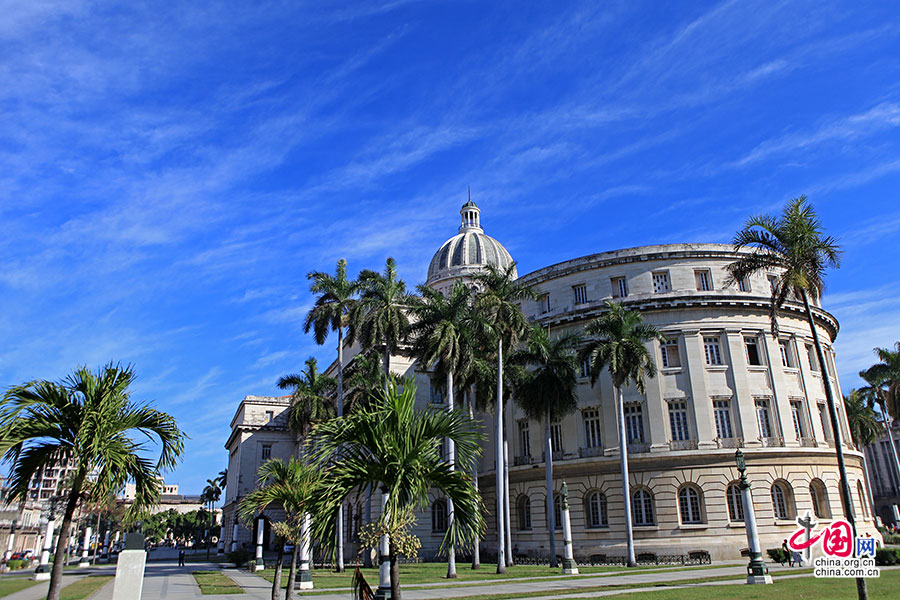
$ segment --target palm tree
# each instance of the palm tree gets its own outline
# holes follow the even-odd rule
[[[437,490],[454,503],[457,517],[450,523],[441,545],[441,551],[472,546],[483,532],[484,522],[481,500],[466,470],[454,471],[438,452],[439,444],[447,437],[455,442],[459,464],[469,468],[480,452],[477,424],[463,411],[415,410],[416,387],[410,382],[400,391],[394,381],[385,393],[381,394],[368,406],[343,417],[317,424],[308,439],[307,446],[314,465],[322,474],[321,484],[311,498],[314,537],[328,554],[335,552],[333,517],[339,505],[350,495],[371,486],[381,486],[387,495],[386,511],[382,513],[382,522],[387,525],[390,519],[428,505],[430,490]],[[401,600],[397,547],[390,541],[389,552],[392,598]],[[339,451],[341,460],[333,460]]]
[[[478,336],[487,334],[487,323],[473,308],[473,291],[461,281],[457,281],[446,296],[432,288],[422,285],[418,287],[421,298],[414,301],[411,306],[412,312],[416,319],[410,330],[413,339],[412,352],[426,369],[431,368],[446,377],[447,411],[455,411],[454,398],[455,394],[454,373],[467,370],[473,358]],[[455,549],[451,546],[448,552],[448,578],[456,578]],[[455,450],[453,440],[447,439],[447,461],[451,470],[455,470]],[[454,518],[452,499],[448,499],[448,518],[451,524]]]
[[[385,390],[390,372],[390,357],[406,340],[410,325],[407,313],[411,298],[407,292],[404,280],[397,278],[396,263],[393,258],[387,258],[383,274],[368,270],[361,271],[358,280],[360,298],[353,310],[351,322],[351,329],[354,338],[358,337],[364,347],[369,348],[383,345]]]
[[[310,357],[305,362],[306,368],[299,375],[293,374],[281,377],[276,384],[281,389],[293,388],[288,418],[291,429],[301,436],[306,436],[313,423],[333,417],[335,413],[335,405],[331,398],[335,388],[335,383],[334,379],[323,374],[318,371],[317,359]]]
[[[516,390],[516,401],[528,418],[544,422],[545,437],[546,507],[548,519],[550,550],[550,567],[557,567],[555,535],[556,524],[553,485],[553,444],[551,432],[551,422],[561,420],[578,406],[575,391],[577,376],[576,348],[581,338],[579,334],[567,334],[551,340],[547,330],[539,326],[533,326],[525,340],[525,347],[511,355],[510,361],[517,364],[536,366],[536,370],[528,371]]]
[[[217,484],[220,488],[224,490],[227,484],[227,468],[220,471],[217,476],[215,480]]]
[[[201,498],[208,506],[210,511],[211,519],[208,530],[206,543],[207,547],[207,559],[209,558],[212,533],[215,522],[215,503],[219,501],[222,491],[218,484],[218,479],[208,479],[207,484],[202,493]]]
[[[498,552],[497,573],[506,573],[506,554],[512,552],[505,544],[507,533],[504,529],[504,515],[508,513],[509,500],[502,491],[508,486],[504,476],[503,427],[503,396],[504,368],[503,347],[513,348],[522,334],[527,330],[528,324],[520,306],[521,302],[530,299],[536,299],[536,294],[531,287],[517,281],[516,263],[512,263],[503,269],[489,263],[483,272],[475,274],[472,278],[479,290],[475,306],[486,316],[494,332],[497,348],[495,423]]]
[[[120,491],[127,481],[133,481],[136,489],[135,499],[128,512],[130,519],[159,501],[160,473],[176,466],[184,447],[184,435],[170,415],[130,400],[129,387],[136,378],[132,367],[110,363],[94,372],[83,366],[59,382],[33,381],[10,388],[0,402],[0,454],[13,465],[8,483],[11,499],[24,499],[31,479],[38,473],[54,466],[54,461],[61,457],[77,464],[66,499],[47,599],[59,600],[66,546],[74,513],[89,473],[94,481],[93,494],[98,498]],[[135,440],[140,435],[158,442],[160,455],[155,464],[145,456],[146,444]]]
[[[881,434],[881,427],[874,409],[866,400],[865,396],[857,390],[851,390],[849,395],[843,397],[853,445],[860,451],[875,442]]]
[[[639,312],[625,309],[621,304],[606,300],[606,312],[598,318],[590,322],[584,329],[585,335],[589,336],[587,344],[580,353],[581,361],[588,360],[590,365],[591,385],[595,385],[604,367],[609,371],[614,385],[619,439],[619,445],[625,515],[628,566],[635,566],[635,561],[628,461],[628,452],[624,416],[623,387],[633,383],[638,392],[643,394],[645,389],[645,378],[653,378],[656,373],[656,367],[645,344],[652,340],[664,340],[663,336],[652,326],[643,322]]]
[[[853,538],[856,538],[856,522],[851,500],[851,493],[845,465],[840,427],[837,415],[833,391],[826,375],[827,365],[808,297],[820,298],[824,288],[825,269],[830,266],[839,267],[841,251],[834,238],[824,235],[822,225],[804,196],[789,201],[780,217],[766,215],[752,216],[735,236],[733,244],[735,252],[748,248],[753,249],[728,266],[730,280],[739,281],[761,272],[776,274],[772,281],[771,314],[773,332],[777,330],[777,312],[792,295],[802,300],[812,335],[818,361],[823,373],[822,379],[835,442],[840,478],[842,507],[845,517],[851,526]],[[867,598],[866,584],[864,578],[856,578],[859,599]]]
[[[383,377],[380,354],[371,348],[356,355],[347,366],[346,373],[346,384],[344,412],[345,413],[367,404],[371,396],[384,387],[382,383]]]
[[[350,314],[355,303],[358,286],[356,282],[347,279],[346,273],[347,261],[341,258],[337,263],[335,276],[316,271],[308,273],[307,278],[313,282],[309,290],[314,294],[318,294],[314,307],[307,314],[304,326],[306,334],[313,328],[316,344],[323,345],[330,331],[337,331],[338,368],[337,373],[337,416],[342,417],[344,404],[343,381],[343,350],[344,328],[348,323]],[[337,572],[344,572],[343,541],[343,508],[338,513],[337,533],[338,537]]]
[[[875,353],[881,362],[874,365],[859,374],[869,385],[858,390],[871,402],[878,405],[882,414],[883,424],[890,446],[896,472],[900,475],[900,461],[895,443],[891,434],[890,420],[900,418],[900,342],[897,342],[893,351],[887,348],[874,348]]]
[[[298,557],[300,545],[309,544],[301,523],[308,510],[308,504],[319,477],[319,471],[292,457],[287,462],[277,459],[270,459],[261,465],[258,472],[257,487],[242,499],[239,506],[240,517],[246,522],[250,522],[270,505],[280,505],[286,513],[286,520],[283,527],[276,528],[278,534],[295,543],[288,575],[286,600],[291,600],[294,596]],[[279,600],[280,593],[284,546],[279,543],[275,574],[272,590],[272,600]]]

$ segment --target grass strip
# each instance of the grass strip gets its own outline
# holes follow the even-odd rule
[[[4,597],[21,590],[40,583],[32,580],[26,576],[19,577],[8,576],[0,578],[0,598]]]
[[[440,583],[450,585],[470,584],[477,585],[497,585],[515,582],[507,580],[523,579],[562,578],[561,569],[532,565],[510,567],[506,574],[497,575],[495,571],[496,566],[491,564],[483,564],[481,570],[458,569],[458,578],[453,580],[446,579],[446,563],[401,564],[400,578],[402,586],[413,588],[418,585],[433,583]],[[683,566],[679,565],[667,566],[648,565],[647,566],[628,568],[616,566],[600,567],[579,567],[580,574],[576,576],[565,576],[566,580],[587,578],[610,573],[641,573],[670,572],[722,568],[729,565]],[[331,589],[350,588],[353,571],[353,566],[348,566],[345,573],[335,573],[330,570],[322,569],[314,570],[312,574],[315,589]],[[363,573],[367,581],[378,581],[378,568],[364,569]],[[274,569],[256,571],[256,574],[271,582],[274,578]],[[283,570],[283,582],[287,580],[288,568]]]
[[[191,573],[200,588],[202,595],[232,594],[241,594],[245,591],[231,579],[219,571],[210,571],[194,571]]]
[[[90,575],[62,588],[60,595],[60,600],[83,600],[114,579],[114,575]]]

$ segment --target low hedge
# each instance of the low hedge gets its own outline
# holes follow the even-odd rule
[[[879,566],[890,566],[900,564],[900,548],[880,548],[876,550],[875,563]]]
[[[7,562],[8,569],[12,570],[16,570],[25,568],[29,563],[29,561],[18,559],[12,559]]]
[[[790,561],[790,555],[785,551],[781,548],[770,548],[765,551],[773,562],[782,563],[782,564]]]
[[[234,563],[236,567],[240,568],[248,563],[252,555],[249,549],[240,548],[228,553],[227,557],[230,562]]]
[[[900,545],[900,535],[894,534],[885,534],[883,536],[885,545]]]

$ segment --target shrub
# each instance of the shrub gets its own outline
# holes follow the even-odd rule
[[[884,545],[900,545],[900,535],[894,534],[884,534]]]
[[[8,561],[7,565],[10,570],[16,570],[24,568],[28,565],[28,561],[20,559],[12,559]]]
[[[876,550],[875,563],[879,566],[890,566],[900,564],[900,548],[880,548]]]
[[[773,562],[782,563],[788,562],[791,559],[787,552],[780,548],[771,548],[766,551],[768,555]]]
[[[236,567],[241,567],[246,565],[251,557],[251,553],[249,549],[240,548],[236,550],[228,553],[227,556],[229,561],[234,563]]]

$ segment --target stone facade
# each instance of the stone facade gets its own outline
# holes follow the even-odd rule
[[[871,484],[876,513],[885,524],[890,524],[900,527],[900,520],[896,516],[900,510],[900,476],[895,463],[886,431],[875,443],[865,449],[870,484]],[[900,453],[900,424],[892,420],[890,430],[895,446]]]

